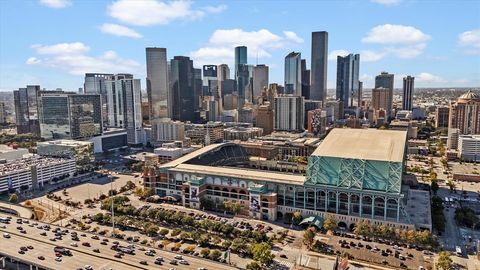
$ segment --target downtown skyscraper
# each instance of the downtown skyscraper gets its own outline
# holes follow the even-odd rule
[[[194,96],[195,80],[193,62],[189,57],[181,56],[175,56],[170,62],[170,71],[169,75],[170,87],[170,99],[173,106],[171,108],[173,120],[188,121],[194,122],[195,118],[194,111]]]
[[[170,115],[170,106],[168,98],[168,77],[167,54],[166,48],[159,48],[151,47],[146,49],[146,57],[147,73],[146,84],[150,113],[150,121],[153,121],[157,119],[169,117]]]
[[[361,102],[361,96],[359,84],[359,76],[360,54],[350,54],[344,57],[340,56],[337,56],[337,69],[336,92],[336,99],[342,101],[344,108],[356,106],[359,106]]]
[[[386,118],[392,117],[393,105],[393,101],[394,79],[394,74],[390,74],[387,72],[381,72],[381,74],[376,76],[375,79],[375,88],[384,88],[388,90],[388,96],[386,97],[387,101],[386,107],[382,109],[386,109],[387,116]]]
[[[311,76],[310,95],[310,99],[315,100],[320,100],[324,105],[327,94],[327,74],[328,52],[328,32],[324,31],[318,32],[312,32],[311,62]]]
[[[13,94],[14,94],[15,113],[17,129],[18,134],[30,133],[37,136],[40,135],[39,117],[38,110],[38,99],[40,92],[40,85],[27,85],[27,88],[19,88],[18,90],[14,90]]]
[[[300,52],[290,52],[285,58],[284,76],[284,80],[285,94],[292,94],[298,96],[302,96],[302,76],[301,61],[302,61]]]
[[[407,110],[411,111],[413,106],[413,100],[414,84],[414,80],[415,78],[411,76],[408,76],[403,78],[403,91],[402,108],[403,110]]]

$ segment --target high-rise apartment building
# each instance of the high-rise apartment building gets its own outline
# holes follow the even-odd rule
[[[256,120],[256,126],[262,128],[263,130],[263,135],[268,135],[272,133],[274,129],[274,112],[272,107],[270,103],[266,102],[265,104],[259,106],[258,108]]]
[[[323,105],[321,101],[317,100],[304,100],[304,127],[307,127],[309,119],[308,118],[308,113],[309,111],[318,109],[322,108]]]
[[[169,104],[169,86],[168,77],[167,54],[166,48],[157,48],[151,47],[146,49],[146,59],[147,71],[146,86],[149,104],[150,104],[150,120],[169,117],[171,104]]]
[[[185,123],[178,121],[173,121],[167,118],[159,119],[152,123],[152,128],[157,129],[153,132],[158,136],[155,140],[157,144],[169,142],[180,141],[184,141],[185,137]]]
[[[132,74],[117,74],[110,80],[105,82],[107,91],[108,115],[108,126],[122,128],[126,129],[127,133],[127,140],[129,144],[138,144],[142,143],[141,133],[142,131],[142,115],[141,92],[141,84],[140,79],[134,79]]]
[[[318,32],[312,32],[311,63],[311,72],[310,99],[315,100],[321,100],[324,105],[327,94],[327,75],[328,53],[328,32],[324,31]]]
[[[5,104],[4,102],[0,102],[0,124],[3,124],[7,123],[7,113],[5,108]]]
[[[310,99],[310,70],[308,69],[307,68],[306,60],[302,58],[301,63],[301,74],[302,88],[301,95],[306,99]]]
[[[102,101],[102,115],[104,123],[107,123],[108,119],[108,115],[107,114],[108,110],[107,105],[107,99],[105,81],[107,80],[111,80],[114,74],[97,73],[86,73],[84,79],[84,84],[83,93],[90,94],[100,94]]]
[[[194,121],[195,117],[194,116],[194,74],[193,61],[189,57],[181,56],[176,56],[170,61],[171,69],[169,81],[170,81],[170,92],[172,104],[172,120],[189,121]]]
[[[262,90],[263,92],[264,87],[268,87],[269,83],[269,67],[265,65],[255,65],[253,69],[253,97],[254,101],[257,97],[261,96]]]
[[[217,71],[218,90],[220,98],[221,97],[223,97],[222,82],[230,79],[230,69],[227,64],[222,64],[217,66]]]
[[[27,88],[20,88],[14,91],[15,117],[16,116],[17,133],[20,134],[30,133],[39,137],[40,133],[39,119],[38,112],[38,97],[40,93],[40,85],[27,85]]]
[[[301,52],[291,52],[285,57],[284,76],[284,80],[285,94],[290,94],[298,96],[302,96],[302,81],[301,58]]]
[[[379,88],[381,87],[387,89],[388,89],[387,104],[385,108],[382,108],[386,110],[387,114],[387,118],[392,117],[393,109],[393,101],[394,79],[394,74],[390,74],[387,72],[381,72],[381,74],[376,76],[375,79],[375,88]]]
[[[304,98],[300,96],[288,95],[282,95],[275,98],[275,108],[274,106],[275,114],[275,130],[282,131],[304,131]]]
[[[480,94],[475,93],[470,90],[466,93],[462,95],[458,98],[456,102],[452,102],[450,106],[449,129],[459,129],[460,134],[467,135],[480,134]]]
[[[391,102],[390,97],[391,92],[389,88],[380,87],[372,89],[372,107],[376,110],[384,109],[387,113],[387,117],[389,115],[391,111],[387,109]]]
[[[360,54],[350,54],[344,57],[337,55],[337,69],[336,92],[336,98],[343,102],[344,108],[356,106],[359,106],[361,102],[361,95],[359,85],[359,76]]]
[[[203,91],[203,95],[208,96],[212,96],[216,99],[220,98],[219,94],[217,72],[217,66],[215,65],[204,65],[203,68],[203,87],[206,91]]]
[[[39,98],[39,113],[41,137],[48,139],[72,139],[87,138],[102,134],[103,127],[101,94],[80,94],[58,93],[43,93]]]
[[[308,132],[317,135],[325,134],[326,129],[327,125],[327,111],[320,109],[314,109],[316,110],[312,110],[308,111],[307,115],[308,119]]]
[[[449,117],[449,113],[450,111],[449,107],[445,106],[443,107],[438,107],[436,108],[435,123],[435,127],[438,128],[446,128],[448,127]]]
[[[405,110],[411,111],[413,106],[413,102],[414,84],[414,80],[415,78],[411,76],[408,76],[403,78],[403,94],[402,105],[402,109]]]

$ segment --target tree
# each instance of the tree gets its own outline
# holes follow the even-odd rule
[[[165,236],[169,233],[169,230],[165,228],[162,228],[159,232],[160,235]]]
[[[436,181],[438,176],[436,172],[432,171],[431,173],[430,171],[430,181],[432,182]]]
[[[210,254],[210,250],[207,248],[205,248],[200,251],[201,256],[205,258],[206,257]]]
[[[434,181],[432,181],[431,184],[431,189],[434,195],[436,195],[439,188],[439,186],[436,180]]]
[[[303,218],[301,212],[294,212],[293,215],[292,220],[293,224],[297,225],[301,222]]]
[[[262,265],[270,265],[273,260],[275,256],[271,253],[271,248],[267,243],[263,242],[262,243],[256,244],[253,246],[252,251],[253,259],[258,262]]]
[[[156,225],[152,223],[147,223],[145,227],[144,226],[144,231],[148,236],[152,236],[156,235],[159,229],[160,228]]]
[[[450,188],[450,192],[454,192],[456,188],[456,186],[455,182],[450,179],[446,182],[446,185]]]
[[[208,256],[212,260],[218,261],[220,258],[222,254],[221,253],[219,250],[213,249],[215,250],[211,250]]]
[[[229,201],[227,200],[223,202],[224,208],[228,211],[232,212],[234,215],[235,216],[241,211],[242,207],[242,205],[237,201]]]
[[[250,262],[250,263],[246,265],[246,269],[249,270],[261,270],[262,268],[258,262],[254,261]]]
[[[231,245],[231,250],[236,253],[240,253],[245,251],[246,245],[246,243],[244,239],[242,238],[234,238]]]
[[[307,247],[308,251],[309,250],[312,248],[314,241],[316,231],[315,227],[310,227],[306,229],[303,235],[303,242]]]
[[[365,220],[365,221],[355,224],[355,227],[353,232],[358,235],[367,235],[370,231],[370,226],[368,222],[368,221]]]
[[[338,226],[336,222],[333,218],[332,216],[326,216],[328,217],[324,220],[323,227],[325,230],[330,231],[335,230]]]
[[[443,251],[439,253],[439,259],[438,257],[437,267],[440,269],[445,270],[449,270],[453,269],[452,259],[450,257],[449,253],[445,251]]]
[[[9,200],[10,203],[17,203],[18,201],[18,195],[15,193],[14,193],[10,195]]]

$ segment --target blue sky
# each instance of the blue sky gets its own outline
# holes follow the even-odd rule
[[[311,50],[311,31],[329,31],[329,52],[332,59],[328,67],[328,87],[334,88],[336,73],[336,56],[348,53],[361,53],[360,76],[367,88],[372,87],[374,76],[384,70],[396,74],[396,87],[401,87],[400,78],[406,75],[416,76],[416,87],[480,86],[480,1],[361,0],[355,1],[208,1],[119,0],[115,1],[88,0],[80,1],[68,0],[10,1],[2,0],[0,4],[0,90],[9,91],[30,84],[39,84],[47,89],[62,88],[66,90],[76,90],[83,85],[83,73],[88,72],[129,72],[142,79],[142,88],[145,88],[145,46],[166,47],[169,59],[176,55],[192,56],[196,67],[207,64],[233,63],[233,47],[237,45],[247,45],[249,50],[249,62],[270,65],[270,82],[283,83],[283,64],[285,55],[291,51],[300,51],[309,65]]]

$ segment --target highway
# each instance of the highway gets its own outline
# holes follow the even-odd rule
[[[31,227],[27,224],[16,224],[17,217],[12,216],[10,224],[0,224],[7,225],[5,229],[0,228],[0,254],[12,256],[31,262],[43,267],[53,269],[76,269],[91,265],[95,270],[100,269],[169,269],[174,267],[178,270],[187,269],[196,269],[203,266],[207,269],[237,269],[227,265],[207,260],[192,256],[182,255],[189,265],[173,265],[169,263],[178,254],[158,249],[153,249],[157,252],[155,256],[148,256],[138,249],[140,246],[136,245],[135,255],[130,255],[126,254],[121,258],[114,258],[116,251],[110,249],[113,241],[118,241],[122,247],[130,244],[125,241],[110,239],[107,245],[100,245],[101,240],[96,240],[92,239],[93,234],[89,233],[85,233],[86,237],[80,236],[85,232],[77,231],[80,241],[77,241],[78,247],[71,247],[72,240],[70,234],[73,230],[69,229],[69,233],[63,236],[62,240],[53,241],[49,240],[55,236],[52,230],[60,226],[51,226],[50,232],[36,227],[44,224],[38,222],[38,225]],[[72,250],[73,256],[63,256],[61,262],[55,261],[55,255],[53,250],[55,246],[61,246]],[[21,246],[27,246],[32,245],[34,249],[26,251],[24,255],[18,253]],[[163,257],[164,261],[162,265],[155,265],[154,261],[156,257]],[[22,235],[17,228],[20,225],[27,233]],[[6,232],[10,234],[12,238],[4,238],[2,234]],[[90,247],[83,246],[84,241],[90,243]],[[145,260],[149,265],[143,265],[139,263]],[[38,256],[44,256],[45,260],[38,259]],[[94,252],[93,250],[99,248],[99,253]],[[42,232],[47,232],[46,236],[41,235]],[[30,220],[30,224],[36,221]],[[102,239],[106,237],[98,236]],[[144,247],[148,250],[152,248]]]

